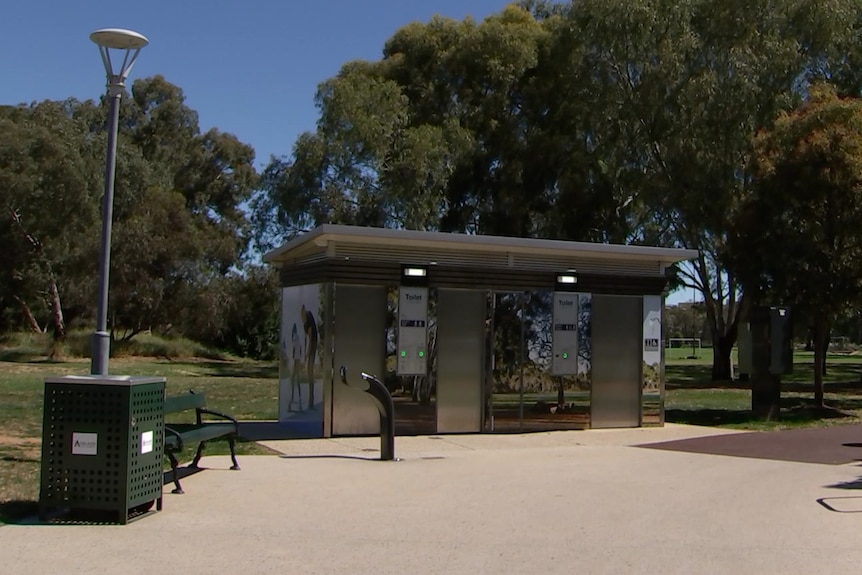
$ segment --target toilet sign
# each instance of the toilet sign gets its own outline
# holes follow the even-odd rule
[[[414,287],[400,286],[399,292],[397,347],[397,376],[427,375],[428,293],[428,287]]]
[[[570,375],[577,375],[578,361],[577,355],[578,343],[578,294],[573,292],[554,292],[553,297],[552,365],[551,374],[555,376]]]

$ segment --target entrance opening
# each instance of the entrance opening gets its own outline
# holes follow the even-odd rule
[[[584,307],[583,318],[579,320],[579,331],[584,331],[579,351],[587,361],[579,360],[584,372],[576,375],[552,376],[552,292],[547,291],[531,292],[494,292],[489,295],[488,308],[486,354],[486,385],[489,395],[486,405],[485,430],[500,433],[568,429],[582,429],[589,426],[589,305]]]

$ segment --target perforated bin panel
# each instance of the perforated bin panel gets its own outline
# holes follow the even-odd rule
[[[129,443],[130,456],[128,460],[129,494],[129,505],[133,506],[150,500],[161,495],[163,482],[163,448],[164,428],[163,417],[164,395],[164,383],[159,386],[151,385],[147,388],[143,386],[131,388],[131,420]]]
[[[162,485],[164,378],[126,378],[94,381],[95,375],[88,378],[59,378],[45,382],[43,426],[42,469],[40,489],[40,508],[58,508],[115,510],[121,523],[125,523],[130,509],[161,498]]]

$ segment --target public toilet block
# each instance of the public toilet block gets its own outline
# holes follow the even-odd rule
[[[397,434],[469,433],[646,426],[664,424],[664,341],[662,319],[668,266],[697,256],[693,250],[329,225],[323,225],[266,254],[263,260],[279,268],[281,299],[279,391],[279,422],[306,436],[366,435],[378,432],[378,413],[361,392],[341,382],[340,367],[346,367],[348,380],[358,380],[362,371],[381,379],[394,397]]]

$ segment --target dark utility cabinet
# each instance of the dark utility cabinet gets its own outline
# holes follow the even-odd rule
[[[756,417],[768,420],[775,420],[780,417],[781,375],[792,373],[793,362],[791,309],[785,307],[773,306],[752,308],[749,315],[749,325],[751,341],[751,354],[752,414]]]
[[[793,363],[792,334],[792,326],[790,308],[777,306],[769,307],[755,307],[750,312],[749,318],[752,346],[752,373],[779,375],[792,373]]]
[[[113,511],[118,522],[124,524],[139,511],[148,509],[155,503],[161,509],[163,475],[165,378],[156,377],[103,376],[90,375],[49,378],[45,380],[39,513],[45,519],[48,509]]]

